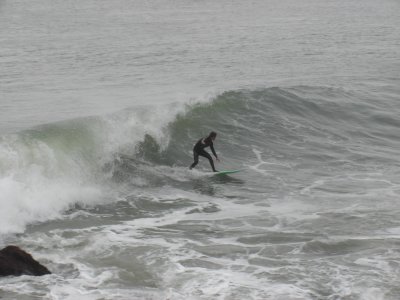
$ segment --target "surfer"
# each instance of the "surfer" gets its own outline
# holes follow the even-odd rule
[[[208,152],[203,149],[210,146],[211,150],[217,161],[219,161],[219,158],[218,158],[213,146],[213,141],[215,140],[217,133],[213,131],[211,131],[208,137],[198,140],[193,149],[194,162],[193,163],[190,167],[190,169],[194,168],[198,163],[199,159],[199,155],[200,156],[206,157],[209,161],[212,168],[213,172],[219,172],[215,169],[213,160],[211,156]]]

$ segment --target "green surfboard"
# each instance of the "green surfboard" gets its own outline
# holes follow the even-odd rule
[[[242,170],[225,170],[223,171],[219,171],[212,174],[217,175],[224,175],[236,173]]]

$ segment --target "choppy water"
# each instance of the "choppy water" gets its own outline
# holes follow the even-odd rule
[[[52,271],[52,275],[35,278],[28,276],[0,279],[0,299],[369,299],[399,299],[400,260],[399,175],[400,120],[399,5],[396,1],[308,1],[112,1],[0,1],[0,246],[16,244],[29,252]],[[208,162],[203,159],[195,170],[190,171],[192,143],[212,130],[219,132],[215,145],[220,158],[219,169],[242,168],[240,173],[223,177],[210,176]]]

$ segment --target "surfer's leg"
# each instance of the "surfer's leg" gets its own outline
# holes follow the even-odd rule
[[[198,163],[199,159],[198,161],[199,154],[195,151],[193,151],[194,161],[192,165],[191,164],[190,169],[194,168]]]
[[[204,150],[203,150],[198,154],[200,155],[207,158],[208,159],[213,171],[216,172],[218,171],[215,168],[213,160],[210,154]]]

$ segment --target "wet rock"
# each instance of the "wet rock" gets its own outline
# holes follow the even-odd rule
[[[0,276],[10,276],[30,275],[39,276],[48,274],[52,274],[46,267],[42,265],[38,262],[28,253],[16,246],[8,246],[0,251]]]

